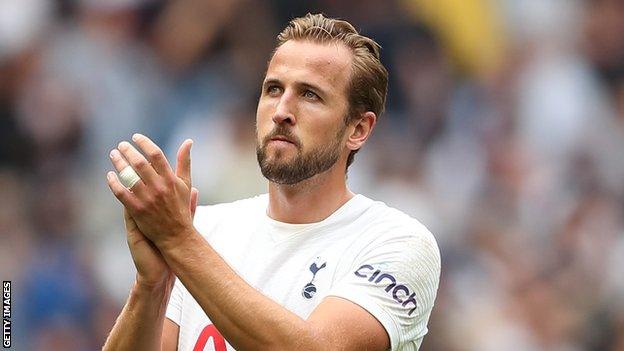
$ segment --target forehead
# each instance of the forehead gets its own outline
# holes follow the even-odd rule
[[[352,52],[345,45],[338,43],[332,43],[322,44],[305,41],[289,40],[277,49],[269,64],[267,71],[267,78],[276,78],[282,81],[299,80],[312,83],[328,89],[345,88],[351,75]]]

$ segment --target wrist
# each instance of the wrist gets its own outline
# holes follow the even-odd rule
[[[159,281],[151,281],[144,278],[137,272],[133,289],[136,293],[158,294],[164,292],[170,291],[173,286],[175,280],[175,276],[170,272],[166,277]]]
[[[146,305],[150,318],[163,318],[167,307],[173,286],[174,279],[167,279],[159,283],[148,283],[141,279],[138,276],[133,287],[132,288],[128,302],[128,308],[130,312],[146,310]]]
[[[167,256],[167,254],[188,244],[192,241],[192,239],[198,236],[198,233],[193,226],[181,229],[174,234],[176,235],[171,235],[160,241],[156,245],[163,256]]]

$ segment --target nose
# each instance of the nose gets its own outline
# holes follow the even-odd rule
[[[287,124],[294,125],[296,122],[295,114],[294,97],[286,91],[279,99],[276,103],[276,107],[272,119],[276,124]]]

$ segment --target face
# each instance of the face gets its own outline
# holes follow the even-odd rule
[[[261,170],[264,176],[271,181],[280,184],[295,184],[330,169],[346,151],[345,145],[345,137],[347,126],[344,121],[348,110],[347,87],[350,78],[352,54],[348,48],[338,44],[318,44],[309,42],[289,40],[278,49],[270,62],[263,85],[256,116],[257,155]]]

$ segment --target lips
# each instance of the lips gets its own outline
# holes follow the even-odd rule
[[[282,136],[276,136],[269,139],[272,141],[281,141],[288,142],[294,144],[295,144],[292,140],[286,137]]]
[[[299,150],[301,146],[300,140],[291,131],[286,128],[278,126],[273,130],[264,138],[263,143],[264,147],[270,143],[273,143],[277,145],[289,146],[290,145],[294,146]]]

